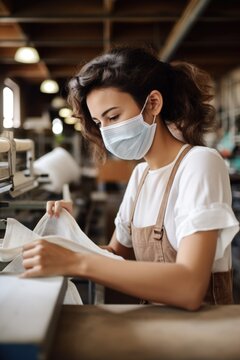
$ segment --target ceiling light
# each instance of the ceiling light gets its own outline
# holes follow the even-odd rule
[[[64,117],[62,118],[71,117],[73,113],[71,109],[64,107],[65,108],[61,108],[59,111],[59,116]]]
[[[63,97],[59,96],[55,96],[52,100],[51,102],[51,106],[56,109],[59,109],[66,106],[67,105],[66,101]]]
[[[22,47],[18,48],[16,52],[14,57],[15,61],[23,63],[35,63],[39,62],[40,58],[38,53],[36,49],[32,47],[28,46],[24,46],[26,47]]]
[[[47,79],[42,82],[40,87],[40,91],[44,93],[50,93],[48,94],[57,93],[59,91],[59,87],[57,82],[55,80]]]
[[[65,119],[64,117],[64,122],[69,125],[73,125],[76,124],[76,123],[78,119],[73,117],[66,117]]]
[[[56,135],[58,135],[62,133],[63,131],[63,125],[62,121],[58,118],[55,118],[52,123],[52,132]]]
[[[82,127],[80,123],[78,122],[74,125],[74,129],[77,131],[82,131]]]

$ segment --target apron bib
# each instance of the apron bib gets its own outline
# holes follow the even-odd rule
[[[165,262],[172,263],[176,262],[177,251],[172,246],[168,239],[164,225],[164,218],[169,195],[174,178],[178,168],[181,162],[184,157],[193,146],[188,145],[181,153],[177,159],[171,172],[166,188],[160,208],[157,220],[155,225],[138,228],[133,225],[133,217],[139,195],[144,182],[149,170],[149,166],[145,169],[138,187],[137,192],[130,214],[130,230],[132,238],[133,247],[136,259],[138,261]],[[225,272],[211,273],[210,281],[206,295],[204,299],[204,303],[211,304],[233,304],[232,287],[232,271],[230,270]]]

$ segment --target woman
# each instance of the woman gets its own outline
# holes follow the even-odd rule
[[[116,229],[107,249],[112,252],[124,257],[127,261],[120,261],[90,254],[75,253],[42,240],[26,245],[23,252],[25,271],[24,277],[54,275],[59,274],[86,278],[147,301],[172,305],[195,311],[204,302],[212,304],[227,304],[232,302],[231,273],[231,241],[238,229],[238,223],[231,209],[231,194],[228,173],[223,160],[216,151],[203,146],[203,138],[205,133],[213,127],[214,109],[208,102],[212,99],[210,79],[206,73],[187,63],[179,63],[167,64],[160,61],[152,54],[142,49],[118,48],[89,62],[69,84],[69,100],[75,115],[81,120],[83,136],[91,143],[95,159],[104,161],[106,148],[117,157],[124,159],[145,159],[134,170],[115,221]],[[72,211],[71,204],[63,201],[48,202],[47,208],[48,214],[58,216],[62,208]]]

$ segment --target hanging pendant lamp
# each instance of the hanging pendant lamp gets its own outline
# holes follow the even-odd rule
[[[51,79],[47,79],[43,81],[40,86],[40,91],[44,93],[53,94],[58,92],[59,90],[59,86],[57,82],[55,80]]]
[[[14,57],[15,61],[23,63],[28,63],[28,64],[40,62],[40,58],[38,52],[34,47],[29,46],[25,46],[17,49],[17,50]]]

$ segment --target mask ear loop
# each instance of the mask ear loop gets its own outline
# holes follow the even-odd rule
[[[149,95],[148,95],[143,106],[142,110],[141,110],[140,114],[142,114],[146,106],[148,101]],[[152,125],[155,124],[157,116],[158,115],[154,115]]]
[[[141,114],[142,114],[146,106],[147,102],[149,98],[149,94],[146,99],[142,109],[140,113]]]
[[[141,114],[142,114],[146,106],[147,102],[149,98],[149,94],[146,99],[142,109],[140,113]],[[154,120],[153,118],[152,126],[156,121],[156,119],[157,115],[154,115]]]
[[[156,119],[157,115],[154,115],[154,120],[153,118],[152,126],[156,121]]]

